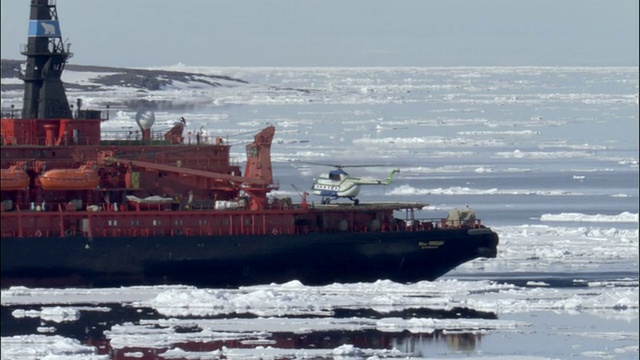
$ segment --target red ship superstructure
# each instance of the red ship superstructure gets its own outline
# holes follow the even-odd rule
[[[462,263],[481,257],[496,257],[498,238],[494,232],[480,224],[471,211],[458,212],[446,219],[418,220],[413,213],[426,205],[418,203],[307,204],[305,194],[298,203],[289,198],[270,198],[269,193],[278,187],[273,178],[270,151],[276,128],[269,126],[258,132],[246,149],[247,161],[244,169],[230,161],[230,146],[223,137],[184,137],[185,120],[178,121],[167,133],[153,133],[153,112],[141,110],[136,118],[140,131],[121,133],[103,133],[101,124],[108,120],[108,111],[84,109],[80,100],[74,112],[67,101],[61,78],[65,63],[71,54],[61,39],[56,7],[46,0],[32,0],[28,43],[23,53],[28,58],[24,75],[25,93],[21,117],[3,117],[1,121],[2,204],[1,208],[2,286],[36,284],[81,284],[98,286],[135,284],[182,283],[211,286],[228,286],[297,280],[310,284],[377,280],[414,281],[435,279]]]

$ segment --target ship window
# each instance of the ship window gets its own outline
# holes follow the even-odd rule
[[[160,226],[162,224],[161,220],[153,220],[153,225],[156,226]]]
[[[108,220],[108,226],[116,226],[118,225],[117,220]]]
[[[257,147],[254,146],[249,148],[247,153],[248,157],[257,157],[258,155],[258,151]]]
[[[208,220],[206,219],[200,219],[199,221],[199,225],[206,225],[208,224]]]
[[[184,225],[184,221],[180,219],[176,219],[175,221],[175,225]]]
[[[229,220],[227,219],[223,219],[222,222],[223,225],[229,225]]]
[[[136,219],[137,220],[131,220],[131,225],[138,226],[140,225],[140,221]]]

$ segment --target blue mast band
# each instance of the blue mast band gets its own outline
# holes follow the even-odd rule
[[[28,37],[61,37],[61,34],[59,24],[57,20],[30,20],[29,24]]]

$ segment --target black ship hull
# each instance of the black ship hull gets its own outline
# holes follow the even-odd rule
[[[483,228],[452,228],[427,231],[377,232],[258,236],[170,236],[148,237],[96,237],[91,240],[85,237],[48,238],[44,237],[18,238],[2,238],[1,258],[2,288],[19,285],[30,286],[81,286],[104,287],[135,285],[179,284],[212,287],[233,287],[259,284],[282,283],[297,279],[307,285],[321,285],[335,283],[371,282],[382,278],[402,283],[436,279],[461,264],[480,257],[496,257],[498,237],[491,229]]]

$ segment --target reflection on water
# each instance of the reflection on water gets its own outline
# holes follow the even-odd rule
[[[399,333],[385,333],[375,330],[366,330],[364,331],[325,331],[302,334],[291,332],[274,333],[264,337],[247,338],[240,340],[215,340],[211,341],[175,343],[171,348],[179,348],[187,352],[211,352],[220,351],[220,357],[224,358],[224,352],[233,349],[253,349],[259,346],[283,349],[334,349],[345,344],[350,344],[362,349],[373,349],[388,350],[395,349],[407,355],[421,357],[434,352],[434,350],[429,351],[429,347],[440,347],[444,344],[452,352],[471,353],[475,351],[476,343],[480,341],[482,334],[460,333],[446,334],[440,331],[429,334],[416,334],[406,331]],[[160,348],[128,347],[117,349],[111,348],[107,339],[89,339],[85,344],[95,346],[101,354],[108,354],[113,360],[136,359],[157,359],[170,348],[164,347]]]
[[[445,343],[447,348],[452,352],[471,353],[475,351],[477,342],[480,342],[482,334],[460,332],[452,333],[446,333],[439,331],[430,334],[416,334],[404,337],[394,338],[391,346],[405,353],[418,357],[427,357],[435,352],[431,348]]]
[[[80,317],[71,321],[54,322],[35,317],[22,317],[14,315],[32,310],[37,311],[43,309],[38,306],[2,306],[2,336],[9,336],[41,333],[42,329],[54,329],[47,335],[58,335],[80,340],[83,344],[95,347],[100,355],[109,355],[111,359],[157,359],[169,349],[179,348],[187,352],[208,352],[209,357],[218,351],[218,358],[224,358],[226,352],[236,349],[254,349],[258,347],[269,347],[278,349],[331,350],[346,344],[362,349],[387,350],[395,349],[407,355],[420,356],[436,352],[438,348],[445,348],[455,352],[473,352],[481,335],[463,331],[457,332],[436,330],[430,333],[413,333],[408,331],[390,332],[368,329],[354,330],[337,330],[300,332],[300,328],[289,331],[206,332],[199,325],[187,326],[172,326],[173,332],[188,336],[168,342],[154,342],[158,337],[171,336],[168,327],[156,324],[137,333],[127,334],[132,337],[140,336],[141,340],[130,346],[112,346],[108,334],[113,327],[125,324],[135,327],[142,323],[164,318],[153,310],[136,308],[119,304],[108,304],[110,311],[83,311]],[[422,308],[385,314],[405,318],[496,318],[496,314],[458,308],[448,311],[426,309]],[[369,309],[338,309],[333,318],[382,318],[381,314]],[[227,319],[237,317],[226,315]]]

